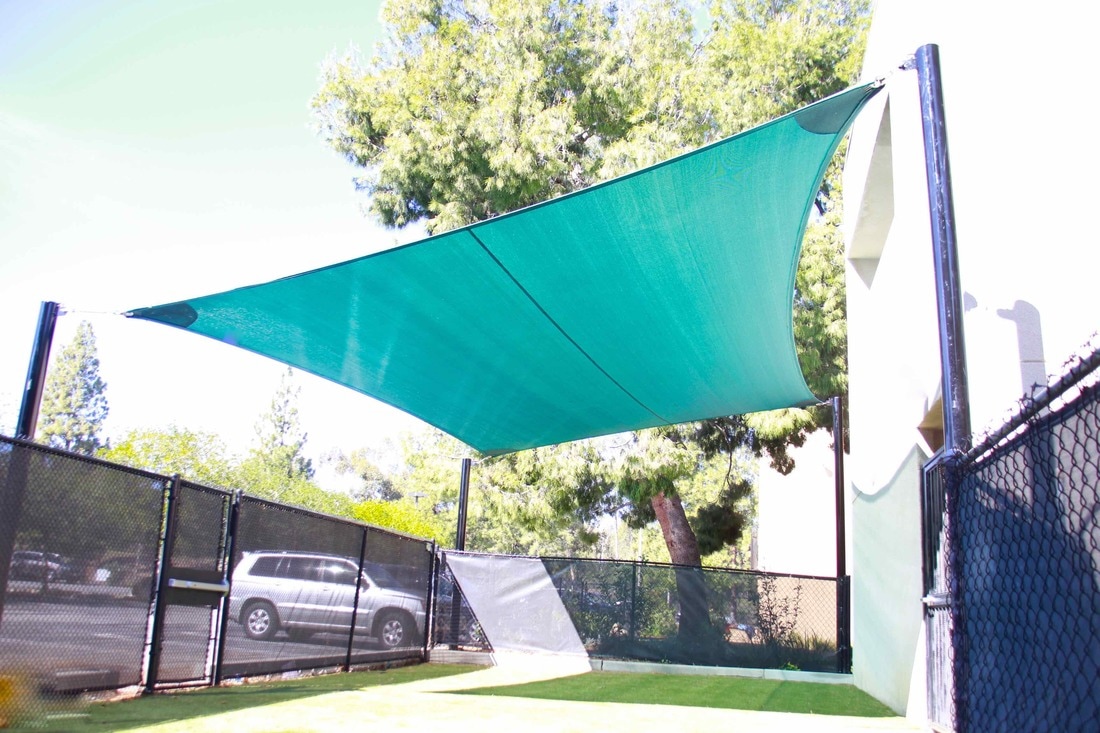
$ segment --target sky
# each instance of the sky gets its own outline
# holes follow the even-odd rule
[[[14,433],[41,301],[58,301],[65,309],[52,344],[55,358],[84,319],[93,324],[110,407],[105,434],[116,439],[132,429],[179,427],[216,433],[234,453],[245,453],[255,437],[255,423],[268,407],[286,366],[175,328],[117,316],[128,310],[261,282],[348,259],[421,237],[422,232],[384,230],[363,214],[364,199],[351,183],[358,170],[328,148],[315,131],[308,102],[318,89],[323,61],[354,46],[369,51],[380,37],[379,0],[235,0],[174,2],[170,0],[0,0],[0,433]],[[299,407],[310,456],[377,445],[424,424],[378,401],[299,371],[294,381],[301,389]]]

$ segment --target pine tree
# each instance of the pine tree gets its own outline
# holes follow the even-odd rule
[[[302,430],[296,403],[301,389],[293,384],[293,370],[288,368],[282,378],[280,385],[272,399],[268,412],[263,415],[256,428],[260,446],[252,454],[274,474],[289,479],[312,479],[314,472],[311,459],[305,457],[303,450],[309,436]]]
[[[38,440],[50,446],[86,454],[93,454],[103,445],[100,436],[109,410],[106,395],[106,384],[99,374],[99,362],[94,332],[90,323],[82,321],[72,342],[62,350],[49,373],[41,405],[37,434]]]

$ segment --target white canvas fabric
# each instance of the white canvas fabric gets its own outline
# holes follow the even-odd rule
[[[508,557],[451,553],[445,555],[448,565],[494,651],[539,652],[587,655],[581,639],[543,563],[537,558]]]

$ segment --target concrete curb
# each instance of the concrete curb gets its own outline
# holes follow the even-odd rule
[[[660,674],[690,676],[708,676],[739,677],[785,681],[848,685],[854,685],[854,677],[849,674],[841,674],[787,670],[704,666],[613,660],[590,658],[587,663],[592,671]],[[483,666],[500,666],[502,660],[492,653],[442,649],[434,649],[429,652],[429,663],[464,664]],[[526,655],[528,659],[540,655]]]

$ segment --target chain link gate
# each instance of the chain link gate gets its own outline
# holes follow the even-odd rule
[[[952,633],[952,607],[950,589],[947,529],[947,463],[944,452],[940,451],[926,464],[922,473],[921,494],[922,548],[924,592],[922,600],[926,640],[926,684],[928,720],[935,730],[951,731],[955,729]]]
[[[150,691],[159,687],[192,684],[206,685],[214,683],[226,599],[229,588],[228,567],[229,530],[233,498],[230,493],[180,481],[177,477],[169,489],[165,539],[161,561],[152,635],[147,687]]]

